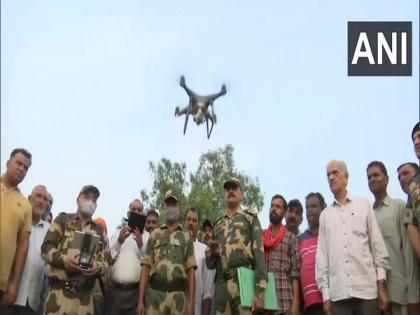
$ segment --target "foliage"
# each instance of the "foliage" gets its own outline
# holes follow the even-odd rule
[[[263,196],[260,189],[258,179],[253,179],[248,175],[243,172],[239,172],[235,167],[233,155],[234,149],[232,145],[226,145],[224,148],[202,154],[199,160],[199,164],[197,170],[189,175],[189,180],[187,180],[187,167],[185,163],[179,163],[173,162],[166,158],[162,158],[158,163],[149,162],[149,168],[153,178],[153,187],[149,196],[146,191],[142,190],[141,194],[141,198],[147,208],[151,208],[157,210],[161,210],[165,193],[170,189],[180,198],[181,210],[181,220],[185,217],[186,213],[190,207],[194,207],[198,210],[201,220],[208,218],[214,223],[225,211],[223,183],[227,177],[232,176],[238,177],[242,183],[244,192],[243,207],[259,212],[263,207]]]

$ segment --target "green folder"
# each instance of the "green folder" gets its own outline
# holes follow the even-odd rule
[[[239,285],[241,304],[244,307],[251,308],[253,304],[253,301],[255,293],[255,274],[254,270],[248,268],[242,267],[237,268]],[[267,287],[265,291],[264,300],[264,309],[269,310],[279,310],[276,293],[275,286],[274,276],[272,272],[268,272],[268,280]]]

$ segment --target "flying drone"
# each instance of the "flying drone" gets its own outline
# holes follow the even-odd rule
[[[214,110],[214,101],[221,96],[225,95],[227,93],[225,84],[223,84],[220,92],[215,94],[204,96],[199,95],[194,92],[186,85],[184,76],[181,76],[180,81],[180,86],[185,90],[189,97],[189,102],[187,106],[181,110],[176,106],[175,112],[175,116],[178,117],[185,114],[184,135],[185,135],[188,123],[189,115],[192,115],[194,121],[197,125],[201,125],[205,120],[207,129],[207,138],[209,139],[213,129],[214,125],[217,121],[217,119]],[[209,130],[209,120],[212,123]],[[210,112],[209,107],[212,107]]]

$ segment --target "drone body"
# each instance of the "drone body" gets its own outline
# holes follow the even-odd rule
[[[210,137],[214,124],[218,121],[214,112],[214,100],[226,94],[226,86],[222,85],[221,91],[215,94],[203,96],[197,94],[187,87],[184,76],[181,76],[180,81],[180,85],[186,92],[189,97],[189,102],[187,106],[181,110],[177,106],[175,112],[175,116],[178,117],[184,114],[186,115],[185,119],[184,128],[184,135],[185,135],[189,117],[191,114],[195,123],[199,125],[206,122],[207,132],[207,138],[211,138]],[[211,126],[209,130],[209,120],[211,122]],[[211,111],[208,109],[211,105]]]

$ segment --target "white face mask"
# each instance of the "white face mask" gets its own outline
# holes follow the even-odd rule
[[[79,208],[79,211],[83,214],[90,217],[92,216],[96,209],[96,205],[93,201],[89,200],[85,201],[82,201],[82,202]]]
[[[165,217],[167,222],[172,223],[176,222],[178,219],[179,214],[179,210],[178,207],[167,207],[165,210]]]

